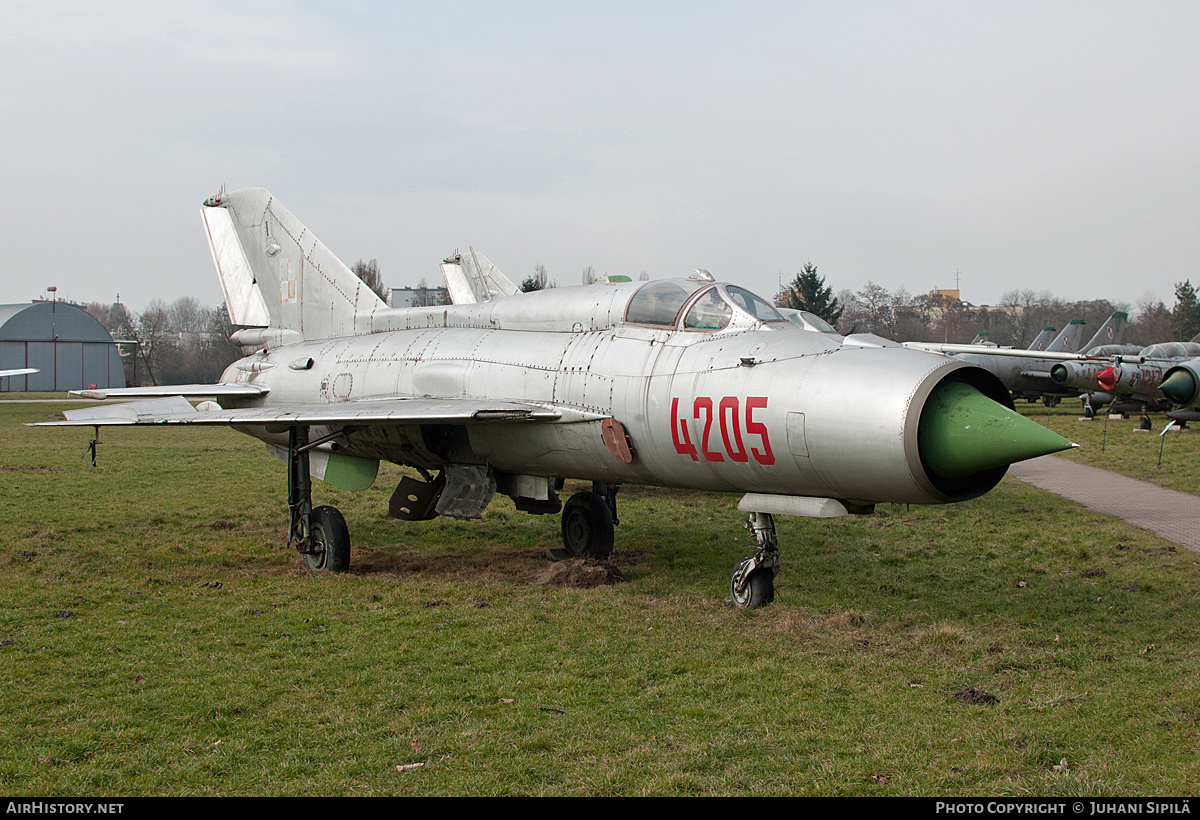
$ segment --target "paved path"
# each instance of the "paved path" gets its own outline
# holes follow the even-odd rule
[[[1095,511],[1121,518],[1135,525],[1149,530],[1170,541],[1195,551],[1200,551],[1200,497],[1168,489],[1119,475],[1110,471],[1082,465],[1055,456],[1044,456],[1009,466],[1008,474],[1040,488],[1078,502]]]

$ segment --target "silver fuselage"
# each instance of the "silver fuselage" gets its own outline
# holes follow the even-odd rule
[[[338,444],[346,454],[433,469],[451,461],[473,461],[512,474],[638,483],[712,490],[829,497],[865,502],[938,503],[981,494],[999,478],[958,486],[935,485],[922,465],[917,446],[917,426],[925,398],[951,372],[987,381],[988,374],[945,357],[898,347],[863,347],[799,329],[786,322],[759,322],[740,314],[719,332],[658,328],[621,322],[626,303],[639,283],[541,291],[480,304],[381,311],[371,319],[375,333],[267,347],[228,368],[222,381],[270,385],[269,395],[241,406],[281,406],[405,397],[502,399],[567,407],[620,422],[637,455],[627,464],[610,451],[601,435],[601,422],[467,425],[448,438],[428,424],[348,428]],[[274,444],[282,444],[282,429],[238,428]],[[998,384],[987,384],[989,393],[1004,395]],[[314,439],[333,431],[313,428]]]

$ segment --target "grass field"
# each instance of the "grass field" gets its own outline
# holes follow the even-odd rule
[[[1139,418],[1135,415],[1119,420],[1100,415],[1090,421],[1080,421],[1081,415],[1079,399],[1069,399],[1051,410],[1021,401],[1016,406],[1020,412],[1081,445],[1078,449],[1060,455],[1076,462],[1115,471],[1137,479],[1185,492],[1200,494],[1200,424],[1193,423],[1185,430],[1171,430],[1164,437],[1160,435],[1169,420],[1161,413],[1151,414],[1152,431],[1139,433]]]
[[[615,562],[629,582],[590,590],[538,584],[545,548],[558,545],[558,517],[521,514],[500,496],[481,522],[387,520],[385,503],[401,472],[389,467],[372,489],[353,495],[316,483],[313,501],[341,507],[355,540],[354,571],[344,576],[308,574],[286,547],[285,473],[259,442],[227,430],[103,429],[97,469],[84,458],[91,429],[33,429],[19,424],[53,417],[58,406],[0,402],[0,504],[6,525],[0,538],[0,792],[43,795],[236,794],[819,795],[1178,795],[1195,793],[1200,776],[1200,616],[1198,555],[1010,479],[979,501],[823,521],[778,519],[784,561],[774,606],[748,613],[724,606],[729,570],[753,548],[732,496],[624,488]],[[1101,429],[1053,416],[1077,442]],[[1180,460],[1191,432],[1165,442]],[[967,688],[995,696],[995,703],[967,702]]]

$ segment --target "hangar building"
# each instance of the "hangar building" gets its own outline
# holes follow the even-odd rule
[[[61,301],[36,301],[28,304],[0,305],[0,369],[38,368],[41,372],[0,379],[0,391],[59,391],[90,388],[122,387],[126,385],[124,370],[117,346],[104,326],[80,306]]]

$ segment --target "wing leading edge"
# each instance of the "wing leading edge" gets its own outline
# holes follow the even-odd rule
[[[126,388],[75,390],[69,392],[86,398],[100,400],[115,398],[144,398],[180,396],[194,398],[211,398],[236,397],[253,398],[263,396],[270,392],[268,387],[249,384],[221,383],[219,384],[195,384],[150,386]]]
[[[231,409],[196,409],[185,398],[177,395],[165,398],[63,411],[64,421],[38,423],[31,426],[101,426],[139,424],[169,425],[174,424],[229,425],[299,425],[464,424],[539,422],[546,423],[565,423],[601,421],[609,416],[564,406],[465,398],[460,399],[398,398],[362,400],[332,404],[309,404]]]

